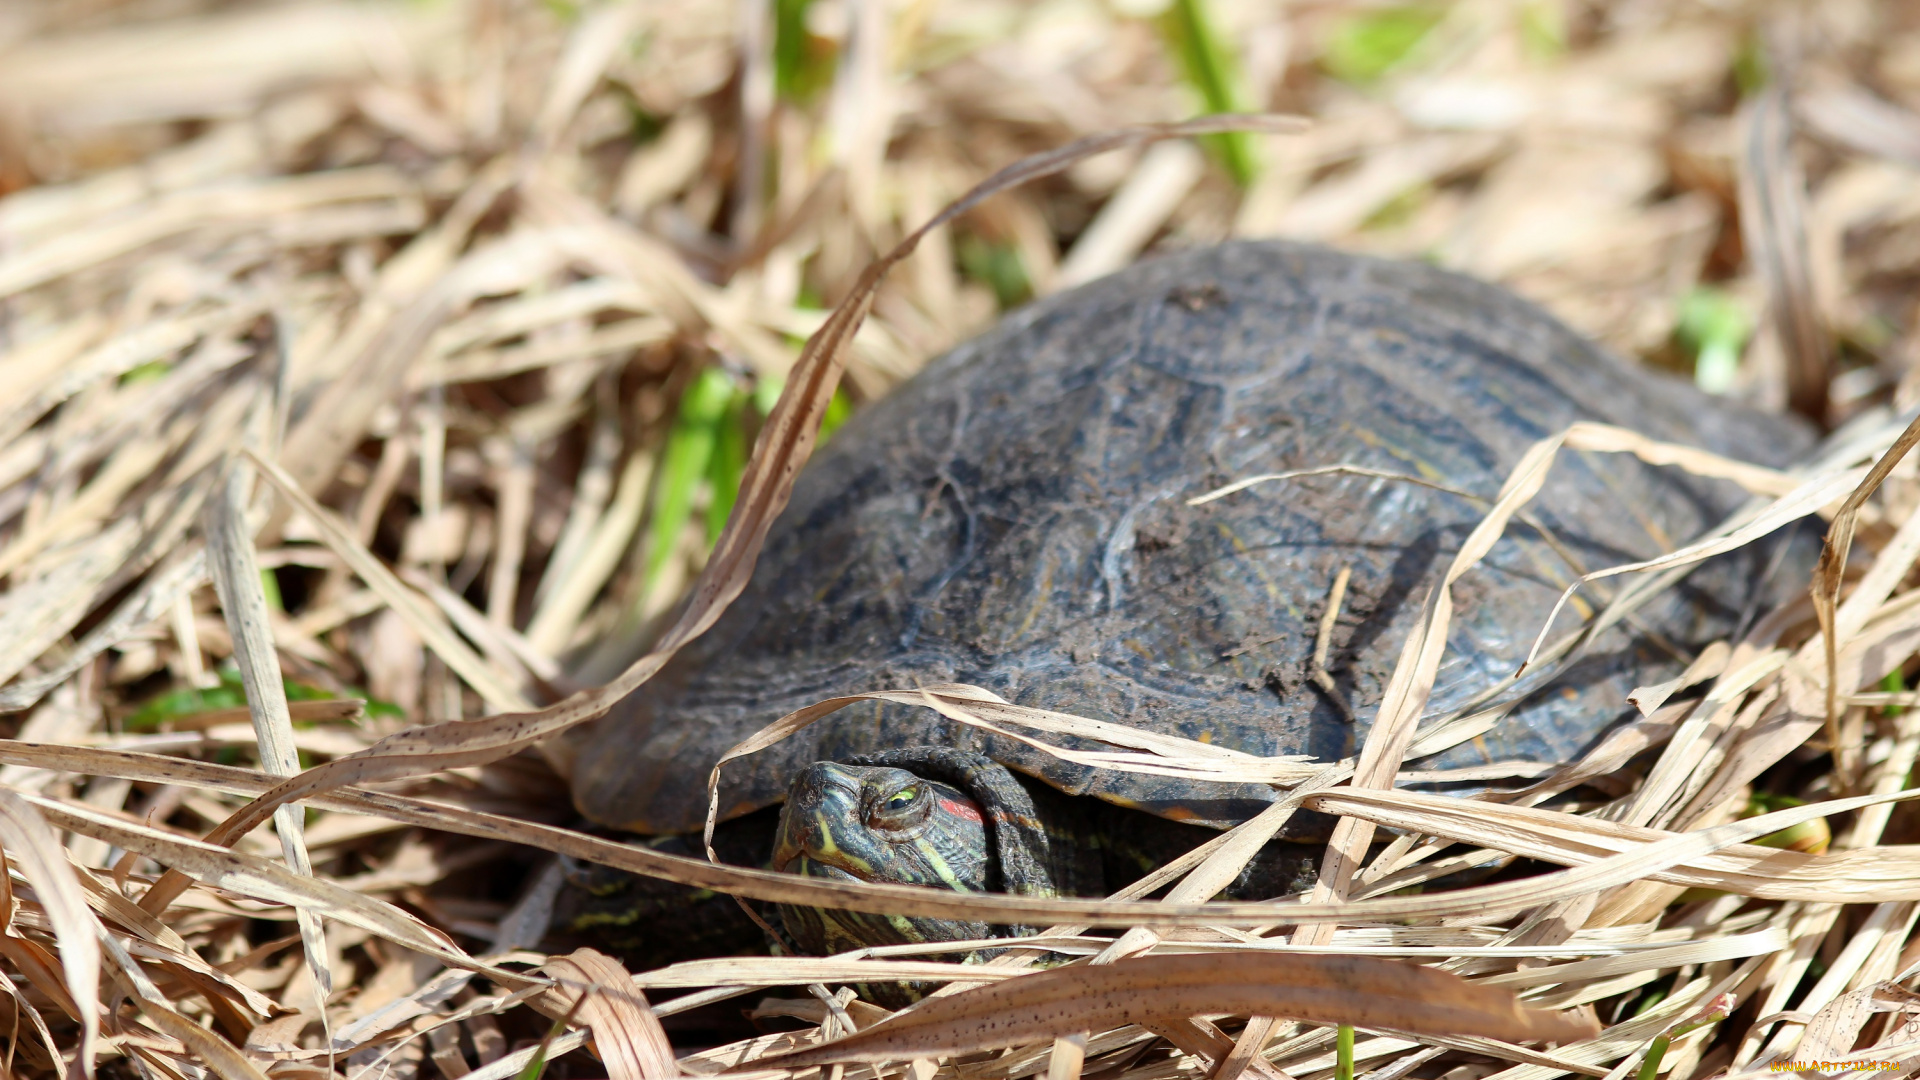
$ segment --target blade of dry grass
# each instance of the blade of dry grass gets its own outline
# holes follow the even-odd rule
[[[261,763],[269,773],[285,776],[299,772],[300,761],[270,625],[270,615],[245,511],[251,486],[251,472],[235,460],[209,500],[203,524],[208,567],[223,610],[246,695]],[[309,970],[318,989],[316,999],[325,1018],[324,1004],[331,996],[334,986],[323,922],[316,912],[303,907],[296,912]],[[275,811],[275,828],[288,867],[296,874],[312,878],[313,868],[304,838],[305,814],[299,807],[287,806]],[[164,893],[157,888],[149,893],[152,913],[164,912]]]
[[[1820,421],[1826,417],[1830,376],[1829,337],[1815,299],[1807,258],[1805,177],[1790,149],[1791,123],[1787,90],[1775,84],[1759,93],[1741,110],[1742,145],[1738,161],[1740,220],[1745,245],[1766,287],[1769,314],[1787,357],[1787,398],[1795,411]]]
[[[1920,417],[1916,417],[1881,456],[1848,496],[1835,515],[1824,541],[1820,561],[1815,571],[1813,589],[1814,607],[1821,624],[1826,674],[1824,720],[1829,743],[1836,758],[1836,767],[1844,785],[1850,783],[1854,772],[1852,749],[1840,735],[1838,702],[1840,677],[1838,654],[1843,628],[1838,618],[1839,598],[1844,570],[1862,506],[1916,443],[1920,443]]]
[[[1512,1041],[1565,1041],[1599,1033],[1592,1020],[1521,1007],[1515,999],[1429,968],[1355,957],[1295,957],[1286,959],[1239,955],[1230,957],[1177,956],[1130,958],[1105,966],[1060,968],[930,1001],[891,1020],[823,1046],[776,1055],[735,1069],[805,1066],[850,1061],[886,1061],[925,1052],[951,1053],[983,1050],[1083,1031],[1202,1014],[1289,1016],[1325,1023],[1382,1024],[1405,1030],[1475,1034]]]
[[[575,1017],[592,1032],[592,1045],[607,1068],[610,1080],[658,1080],[679,1075],[670,1043],[647,1000],[619,963],[593,950],[583,949],[551,961],[541,969],[556,985],[532,1001],[536,1008],[554,1018]]]
[[[94,1077],[96,1039],[101,1020],[99,1005],[101,956],[96,922],[87,906],[84,893],[57,836],[29,799],[9,790],[0,789],[0,842],[44,900],[44,910],[55,932],[69,1005],[80,1029],[74,1067],[89,1078]]]

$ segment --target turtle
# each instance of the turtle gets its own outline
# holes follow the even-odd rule
[[[1258,754],[1337,761],[1364,741],[1400,648],[1434,583],[1527,447],[1579,421],[1601,421],[1754,463],[1785,468],[1814,445],[1811,425],[1702,393],[1683,380],[1621,360],[1509,290],[1422,262],[1388,260],[1284,241],[1243,241],[1160,256],[1018,310],[855,415],[806,465],[743,593],[717,623],[644,686],[558,749],[578,810],[596,823],[678,845],[704,825],[709,771],[724,751],[785,714],[838,694],[966,683],[1019,703]],[[723,854],[801,872],[1014,892],[1102,892],[1126,875],[1088,855],[1132,837],[1131,872],[1254,814],[1280,795],[1271,785],[1206,782],[1092,768],[909,705],[871,700],[838,711],[720,773]],[[1454,589],[1455,611],[1428,718],[1475,706],[1517,668],[1561,592],[1583,572],[1668,552],[1725,520],[1749,499],[1739,488],[1617,454],[1562,452],[1538,498]],[[1631,689],[1675,674],[1698,645],[1734,633],[1804,583],[1817,547],[1803,531],[1713,558],[1559,664],[1509,687],[1506,713],[1482,734],[1418,763],[1439,790],[1466,792],[1575,757],[1631,712]],[[897,940],[958,940],[1007,930],[791,909],[781,912],[794,946],[815,951]],[[1272,891],[1311,872],[1299,855],[1329,822],[1298,814],[1246,885]],[[1314,657],[1334,578],[1348,577],[1320,665]],[[1202,503],[1195,498],[1239,479],[1294,474]],[[1476,767],[1475,783],[1445,783],[1445,770]],[[1095,741],[1057,737],[1069,749],[1111,749]]]

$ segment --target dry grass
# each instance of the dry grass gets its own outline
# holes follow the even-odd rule
[[[1657,1067],[1672,1078],[1759,1074],[1770,1060],[1920,1059],[1910,937],[1920,908],[1920,854],[1899,799],[1920,750],[1920,710],[1887,672],[1916,673],[1920,490],[1901,412],[1919,402],[1920,16],[1901,5],[1525,1],[1434,6],[1213,4],[1234,67],[1204,93],[1152,3],[814,2],[800,36],[771,15],[807,4],[205,3],[18,0],[0,7],[0,711],[0,913],[7,1070],[41,1077],[78,1067],[157,1077],[516,1076],[555,1017],[554,1068],[570,1075],[708,1073],[871,1025],[884,1014],[833,985],[895,977],[991,984],[1003,1011],[1036,1008],[1035,948],[962,970],[894,948],[839,958],[722,958],[626,976],[595,954],[539,955],[558,877],[550,851],[749,895],[1044,924],[1049,951],[1099,958],[1153,1017],[980,1054],[978,1030],[914,1035],[922,1056],[851,1069],[913,1078],[1331,1076],[1333,1028],[1238,1019],[1164,981],[1193,952],[1302,978],[1327,954],[1407,959],[1519,995],[1534,1012],[1594,1007],[1602,1033],[1541,1049],[1374,1008],[1393,979],[1352,1000],[1360,1066],[1391,1077],[1627,1076],[1656,1037],[1731,1000],[1731,1016],[1675,1038]],[[1619,350],[1842,429],[1819,460],[1785,475],[1585,427],[1536,448],[1477,537],[1490,543],[1567,445],[1732,477],[1772,502],[1767,521],[1818,511],[1852,539],[1813,600],[1701,654],[1684,678],[1640,692],[1643,718],[1503,805],[1392,791],[1401,763],[1475,734],[1474,715],[1416,727],[1449,616],[1437,591],[1359,759],[1325,766],[1118,735],[1099,766],[1293,784],[1298,796],[1109,901],[1042,901],[831,885],[677,859],[568,830],[563,787],[528,746],[629,688],[730,597],[833,395],[871,399],[1020,299],[1102,275],[1142,251],[1275,234],[1437,261],[1506,283]],[[965,210],[879,280],[862,270],[994,170],[1097,132],[1188,117],[1202,100],[1309,116],[1305,130],[1204,144],[1134,138]],[[1298,805],[1344,817],[1321,887],[1281,905],[1205,903]],[[1045,739],[1092,722],[1020,710],[952,686],[920,699],[950,716]],[[798,984],[816,996],[759,1003],[791,1031],[713,1047],[713,1004]],[[1426,894],[1394,891],[1504,852],[1566,868],[1527,879]],[[1755,790],[1822,803],[1740,820]],[[311,765],[290,787],[307,809],[250,800]],[[395,708],[286,699],[289,685]],[[182,687],[208,691],[198,704],[139,707]],[[1801,851],[1749,844],[1790,828]],[[781,1068],[840,1080],[846,1065]],[[1585,805],[1538,804],[1579,787]],[[1398,837],[1367,859],[1376,826]]]

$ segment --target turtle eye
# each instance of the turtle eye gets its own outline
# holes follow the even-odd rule
[[[911,826],[924,816],[927,790],[923,784],[913,783],[883,795],[870,804],[867,823],[874,828],[897,830]]]

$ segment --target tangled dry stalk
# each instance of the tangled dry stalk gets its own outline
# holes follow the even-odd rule
[[[1025,971],[1043,951],[1110,965],[1114,1014],[1087,1006],[982,1053],[977,997],[867,1035],[876,1073],[961,1078],[1331,1076],[1339,1015],[1362,1028],[1353,1056],[1377,1078],[1626,1076],[1669,1034],[1655,1070],[1676,1078],[1760,1074],[1771,1061],[1920,1060],[1920,1000],[1912,991],[1920,857],[1901,798],[1920,748],[1910,677],[1920,670],[1920,482],[1902,430],[1920,394],[1910,287],[1920,269],[1920,25],[1900,6],[1523,2],[1398,7],[1211,5],[1238,69],[1212,90],[1178,63],[1164,3],[775,3],[110,5],[17,1],[0,10],[0,702],[10,720],[0,751],[0,949],[9,1071],[240,1077],[516,1076],[542,1053],[558,1071],[636,1077],[760,1067],[771,1075],[845,1075],[819,1043],[884,1016],[834,984],[901,978],[992,986],[997,1013],[1035,1014],[1052,984]],[[629,687],[736,588],[821,420],[885,389],[1013,303],[1106,273],[1147,249],[1278,234],[1439,261],[1508,283],[1614,347],[1837,428],[1818,459],[1784,475],[1593,427],[1571,430],[1521,463],[1478,538],[1491,540],[1566,446],[1732,477],[1760,497],[1755,519],[1675,561],[1817,512],[1844,538],[1811,596],[1637,695],[1642,717],[1507,800],[1469,803],[1393,790],[1402,765],[1474,734],[1480,716],[1422,717],[1448,614],[1439,588],[1360,757],[1345,763],[1276,762],[1020,710],[956,686],[909,696],[966,723],[1110,737],[1100,766],[1288,784],[1297,796],[1108,901],[1048,901],[839,886],[690,861],[567,829],[564,789],[529,746]],[[982,966],[932,962],[905,946],[834,958],[717,958],[632,974],[597,953],[540,954],[559,874],[550,852],[754,896],[1045,924],[1043,936]],[[1278,904],[1205,903],[1297,806],[1344,818],[1321,889]],[[1226,145],[1127,136],[1092,157],[1059,152],[1074,139],[1194,113],[1189,88],[1312,120]],[[868,265],[990,173],[1033,152],[1060,171],[964,209],[881,276]],[[1176,978],[1194,957],[1323,990],[1327,1014]],[[1517,856],[1565,869],[1463,890],[1402,892],[1463,866]],[[1600,1032],[1480,1028],[1511,992],[1538,1017],[1593,1007]],[[1478,1022],[1423,1014],[1453,992],[1352,958],[1409,960],[1484,1008]],[[754,1016],[786,1028],[747,1040],[720,1012],[798,984],[816,996],[759,1000]],[[1599,617],[1618,618],[1662,578],[1646,567]],[[301,806],[252,801],[296,773]],[[1265,1007],[1322,1022],[1242,1022]]]

